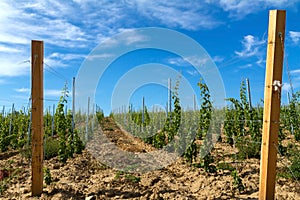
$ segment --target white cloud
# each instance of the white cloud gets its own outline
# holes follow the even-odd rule
[[[169,60],[167,62],[170,64],[182,67],[188,66],[194,64],[196,68],[197,67],[200,67],[206,64],[209,60],[209,58],[207,57],[201,58],[198,56],[191,56],[183,58],[179,57],[167,59]]]
[[[199,58],[199,56],[188,56],[190,57],[185,57],[184,59],[191,63],[195,65],[195,67],[200,67],[204,66],[208,61],[209,63],[209,59],[211,58],[207,57],[203,57]]]
[[[215,19],[212,15],[208,13],[206,5],[203,1],[202,3],[195,1],[187,1],[183,2],[178,0],[170,1],[152,0],[154,1],[137,0],[135,1],[131,1],[131,5],[136,5],[137,9],[141,14],[150,19],[157,20],[161,23],[170,27],[175,27],[192,30],[196,30],[200,28],[212,28],[217,26],[221,24],[221,22]]]
[[[260,40],[252,35],[246,35],[248,36],[244,36],[244,37],[241,43],[242,43],[243,49],[240,51],[235,51],[235,54],[239,56],[239,57],[248,58],[246,57],[258,56],[261,52],[261,47],[264,45],[266,41],[264,40]]]
[[[20,76],[24,75],[29,74],[30,70],[30,64],[26,63],[20,63],[20,60],[19,60],[15,58],[11,58],[11,60],[7,60],[6,58],[2,59],[3,58],[1,55],[0,60],[2,60],[0,63],[0,77],[13,77]]]
[[[60,59],[54,59],[50,57],[46,57],[45,59],[44,57],[44,66],[46,69],[50,67],[51,68],[67,67],[68,65],[65,63]]]
[[[29,93],[31,90],[28,88],[18,88],[14,90],[17,92],[22,93]]]
[[[0,76],[16,76],[28,74],[28,66],[23,66],[15,65],[29,56],[29,47],[31,39],[36,39],[45,41],[46,55],[46,63],[54,67],[69,66],[64,61],[77,59],[77,53],[59,53],[56,55],[52,53],[52,49],[59,48],[63,48],[68,51],[89,50],[112,35],[123,31],[128,32],[125,38],[121,41],[116,41],[110,40],[111,44],[121,42],[128,44],[137,43],[148,38],[138,35],[134,32],[133,28],[144,26],[164,26],[170,28],[176,28],[190,30],[196,30],[213,28],[218,26],[223,23],[215,17],[218,11],[212,8],[218,6],[227,12],[241,16],[254,11],[254,9],[259,9],[273,5],[277,6],[284,5],[291,5],[297,0],[270,0],[264,1],[260,0],[256,1],[220,0],[212,0],[200,1],[188,0],[184,2],[180,0],[169,1],[163,0],[154,0],[150,1],[142,0],[102,1],[92,0],[75,0],[71,1],[49,0],[36,0],[20,1],[0,0],[0,6],[1,10],[0,15],[0,52],[5,52],[6,54],[0,56],[1,62],[0,67]],[[250,52],[242,51],[235,52],[240,56]],[[293,34],[298,32],[290,32],[293,41],[298,40]],[[9,53],[19,53],[13,58],[10,57]],[[255,47],[251,50],[257,50]],[[50,51],[50,55],[46,54]]]
[[[11,53],[17,53],[22,51],[19,49],[6,46],[0,45],[0,52]]]
[[[187,73],[191,75],[192,76],[198,76],[199,74],[200,73],[196,70],[187,70]]]
[[[300,39],[300,32],[290,31],[289,32],[289,36],[295,44],[299,44],[298,43]]]
[[[265,63],[266,62],[264,58],[263,60],[262,56],[261,58],[258,58],[260,59],[256,61],[256,64],[259,66],[263,66]]]
[[[65,53],[67,54],[61,53],[56,52],[51,54],[48,57],[50,58],[62,60],[68,61],[73,60],[81,59],[86,57],[86,55],[82,54],[73,54]]]
[[[214,56],[212,59],[214,62],[219,63],[223,62],[225,58],[221,56]]]
[[[62,94],[62,90],[47,89],[46,89],[44,93],[45,96],[52,97],[60,97]]]
[[[47,97],[60,97],[62,94],[62,90],[50,89],[45,89],[44,92],[44,96]],[[19,93],[24,93],[28,95],[30,94],[31,90],[30,88],[17,88],[13,90]]]
[[[289,92],[291,88],[289,83],[285,82],[282,84],[282,91],[288,92],[288,90]]]
[[[118,38],[111,37],[113,38],[108,38],[105,40],[100,44],[102,48],[106,48],[106,47],[110,48],[117,47],[120,45],[133,45],[133,44],[137,45],[140,43],[146,42],[148,40],[147,36],[144,35],[139,33],[137,30],[133,29],[119,29],[117,30],[116,31],[121,34],[116,37]]]
[[[180,57],[173,57],[175,58],[171,58],[167,60],[168,63],[172,65],[179,66],[183,67],[181,66],[186,66],[188,65],[187,61],[186,61]]]
[[[89,60],[100,59],[110,58],[114,56],[114,54],[109,54],[106,53],[102,54],[95,54],[87,56],[88,61]]]
[[[292,85],[294,89],[297,88],[299,88],[300,86],[300,69],[295,69],[297,70],[291,70],[290,72],[292,81]],[[284,83],[283,82],[282,90],[285,91],[290,91],[291,89],[290,83],[288,82]]]
[[[254,65],[252,64],[248,64],[238,67],[241,69],[245,69],[250,68]]]
[[[291,70],[290,73],[293,74],[300,74],[300,69],[295,69],[297,70]]]
[[[258,12],[262,10],[269,9],[279,8],[282,9],[290,7],[294,5],[300,1],[298,0],[254,0],[256,1],[250,0],[206,0],[206,2],[212,4],[217,5],[223,9],[224,11],[229,12],[230,17],[236,18],[239,19],[244,17],[250,14]]]

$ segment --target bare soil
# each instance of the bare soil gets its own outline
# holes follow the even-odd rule
[[[91,143],[81,155],[76,155],[64,164],[59,162],[58,158],[53,158],[44,162],[44,166],[49,168],[53,180],[50,185],[45,185],[41,197],[31,197],[31,175],[30,160],[24,158],[20,152],[16,151],[11,151],[0,154],[0,169],[7,169],[11,178],[6,180],[8,188],[4,191],[0,197],[2,199],[51,199],[55,200],[76,199],[189,199],[258,199],[259,173],[259,159],[249,159],[242,161],[235,162],[231,159],[231,155],[236,151],[231,147],[223,143],[216,144],[213,154],[216,159],[220,159],[220,154],[228,163],[232,163],[236,167],[245,187],[245,191],[240,192],[234,187],[233,180],[229,170],[219,170],[215,173],[210,173],[206,172],[201,168],[196,168],[187,164],[181,157],[168,166],[163,168],[143,173],[123,173],[104,164],[99,157],[96,158],[88,151],[96,148],[96,143]],[[136,138],[123,131],[116,126],[110,118],[106,118],[105,126],[102,129],[104,134],[119,148],[125,151],[142,153],[154,151],[153,147],[143,143],[141,139]],[[295,181],[288,179],[277,177],[276,184],[276,199],[300,199],[300,185]],[[279,163],[279,168],[283,163]]]

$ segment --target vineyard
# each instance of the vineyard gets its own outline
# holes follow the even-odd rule
[[[284,88],[283,77],[285,29],[286,14],[285,10],[270,10],[269,15],[269,26],[264,91],[264,99],[257,103],[252,103],[249,79],[241,79],[237,98],[225,97],[225,87],[219,69],[203,47],[192,39],[174,31],[162,28],[131,29],[104,41],[101,45],[94,49],[83,62],[78,72],[76,90],[74,76],[72,90],[72,109],[68,109],[69,95],[67,84],[63,87],[59,100],[45,99],[44,76],[44,66],[45,62],[43,41],[31,40],[31,90],[27,88],[14,89],[19,92],[30,92],[28,107],[17,110],[14,103],[9,110],[4,105],[0,118],[0,199],[39,199],[48,200],[83,199],[87,200],[106,199],[196,199],[268,199],[291,200],[300,199],[300,91],[294,90],[288,64],[285,65],[289,81],[289,88]],[[144,95],[152,96],[161,99],[156,91],[148,95],[149,89],[142,96],[142,105],[138,105],[133,97],[140,88],[152,84],[162,86],[167,90],[168,99],[165,107],[156,104],[151,107]],[[138,63],[140,57],[132,62],[136,66],[122,74],[124,69],[118,66],[115,75],[108,68],[123,64],[122,56],[130,56],[140,52],[144,49],[152,65]],[[241,43],[245,51],[234,51],[236,56],[246,58],[257,53],[260,45],[266,43],[248,34]],[[169,64],[176,65],[174,69],[159,63],[151,57],[157,53],[152,49],[159,50],[161,62],[165,53],[170,50],[170,54],[178,56],[181,60],[166,59]],[[299,42],[300,32],[290,31],[289,35],[295,44]],[[114,87],[110,97],[95,84],[106,86],[106,90],[112,90],[108,85]],[[281,101],[283,89],[291,92],[286,103]],[[103,111],[106,99],[110,100],[110,114]],[[47,69],[60,78],[66,77],[55,70],[49,65]],[[20,52],[19,50],[0,46],[0,51]],[[52,107],[44,108],[44,101],[57,101]],[[193,108],[183,103],[185,99],[194,99]],[[86,42],[83,31],[76,37],[79,42]],[[177,73],[182,69],[187,69],[186,62],[196,70]],[[119,79],[103,84],[103,77],[108,74],[108,79]],[[66,60],[84,56],[77,54],[65,56]],[[99,88],[99,93],[101,106],[96,104],[96,92]],[[65,55],[54,52],[49,58],[59,58]],[[170,85],[175,73],[178,76],[175,85]],[[259,54],[256,64],[260,65],[264,61]],[[193,97],[183,93],[190,89],[193,93]],[[69,24],[72,34],[78,29]],[[228,66],[237,61],[233,59],[227,62]],[[225,103],[221,106],[216,103],[221,99]],[[61,20],[58,26],[63,26],[66,22]],[[35,10],[26,4],[26,10]],[[107,35],[98,34],[99,40]],[[5,79],[0,79],[0,83],[7,84]],[[137,3],[123,1],[133,5]],[[191,15],[183,18],[195,18]],[[87,99],[88,105],[82,105]],[[294,75],[300,70],[293,70]],[[158,73],[165,75],[159,78]],[[164,85],[168,80],[168,88]],[[183,76],[189,74],[189,79]],[[142,68],[147,70],[141,73]],[[49,43],[53,49],[54,44]],[[153,14],[152,19],[158,14]]]
[[[44,191],[42,195],[42,199],[64,199],[68,198],[79,199],[87,198],[138,199],[168,199],[179,198],[196,199],[217,198],[250,197],[257,198],[263,117],[263,107],[259,105],[252,107],[249,103],[246,90],[245,81],[241,81],[240,92],[240,99],[228,98],[228,106],[220,110],[214,109],[209,90],[204,82],[200,81],[198,85],[200,89],[200,104],[198,110],[183,110],[180,105],[180,101],[177,89],[180,83],[175,86],[172,96],[173,110],[167,114],[162,110],[149,111],[146,107],[141,110],[134,110],[129,106],[128,111],[121,113],[111,113],[109,117],[105,117],[101,109],[97,109],[95,117],[77,113],[75,117],[76,125],[74,130],[72,112],[64,110],[67,102],[65,89],[53,116],[47,111],[44,116],[44,157],[45,161],[44,174]],[[30,164],[31,154],[30,141],[30,111],[13,111],[10,113],[1,115],[1,126],[0,145],[1,149],[0,176],[1,181],[0,190],[2,198],[9,199],[19,198],[24,199],[30,198]],[[300,170],[299,143],[300,137],[299,126],[300,108],[299,93],[295,93],[289,104],[281,106],[280,126],[278,152],[276,191],[276,199],[299,199],[300,184]],[[115,170],[90,153],[95,151],[101,140],[104,141],[103,136],[107,138],[121,149],[131,152],[150,152],[165,148],[173,151],[182,156],[173,163],[160,169],[144,173],[136,172],[132,164],[132,170]],[[99,151],[103,153],[114,153],[112,147]],[[100,126],[92,125],[98,121]],[[207,148],[212,150],[206,153]]]

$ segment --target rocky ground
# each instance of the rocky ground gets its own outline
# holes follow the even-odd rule
[[[187,199],[258,199],[259,173],[259,159],[249,159],[242,162],[235,163],[238,173],[242,180],[245,189],[242,193],[234,186],[232,177],[229,170],[219,170],[215,173],[207,173],[201,168],[196,168],[187,164],[181,157],[168,166],[161,169],[157,169],[145,172],[128,173],[113,169],[101,162],[101,158],[94,153],[96,143],[90,143],[82,155],[75,155],[74,159],[70,159],[64,164],[59,162],[57,157],[45,161],[44,165],[49,168],[52,178],[52,183],[44,186],[43,192],[40,198],[35,197],[31,197],[31,177],[30,160],[26,159],[19,151],[11,151],[0,154],[0,169],[7,169],[1,172],[7,172],[11,178],[1,181],[0,190],[4,189],[4,182],[8,187],[2,192],[1,199],[52,199],[57,200],[74,199]],[[145,144],[139,139],[133,137],[116,127],[108,118],[109,126],[103,128],[103,131],[109,140],[125,151],[140,153],[150,152],[154,150],[151,146]],[[289,179],[278,177],[276,183],[276,199],[300,199],[300,184]],[[216,156],[221,154],[226,157],[226,153],[235,152],[231,147],[222,143],[218,143],[215,148],[214,155]],[[104,154],[111,155],[106,152],[114,153],[109,147]]]

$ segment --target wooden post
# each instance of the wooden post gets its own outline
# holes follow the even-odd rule
[[[88,105],[87,109],[86,122],[86,132],[85,139],[87,143],[88,141],[88,137],[89,127],[88,129],[89,125],[89,116],[90,102],[90,97],[88,97],[88,103],[87,107]]]
[[[53,108],[52,121],[51,132],[52,130],[51,134],[53,138],[54,135],[54,131],[55,125],[54,121],[55,113],[55,104],[53,104]]]
[[[74,135],[75,125],[75,119],[74,121],[75,117],[75,77],[73,77],[72,92],[72,132]],[[73,139],[73,134],[72,137]]]
[[[144,124],[145,118],[145,104],[144,97],[142,97],[142,124]]]
[[[171,82],[171,78],[169,78],[168,81],[168,103],[169,109],[168,107],[170,114],[172,111],[172,102],[171,104],[172,100],[172,95]]]
[[[32,59],[31,57],[32,69],[32,86],[31,90],[32,96],[32,189],[32,196],[40,196],[42,192],[43,188],[43,66],[44,48],[43,41],[32,41],[31,46],[32,47],[31,51]]]
[[[266,69],[265,86],[264,96],[263,131],[261,152],[260,173],[260,183],[259,200],[274,199],[275,187],[276,169],[277,149],[278,141],[279,123],[280,107],[281,89],[283,61],[285,29],[285,24],[286,12],[283,10],[271,10],[269,14],[268,44],[267,51]]]
[[[246,80],[248,95],[249,107],[252,111],[252,101],[250,87],[250,83],[248,78],[246,78]]]

